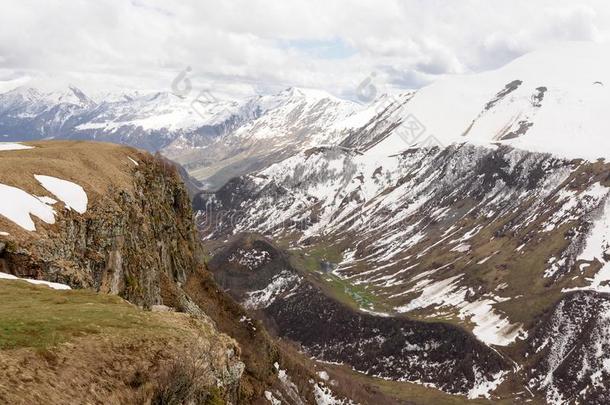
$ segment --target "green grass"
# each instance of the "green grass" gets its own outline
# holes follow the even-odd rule
[[[38,286],[21,281],[11,281],[1,280],[0,285],[0,296],[2,300],[0,307],[0,349],[8,349],[24,347],[47,348],[80,336],[109,332],[116,334],[156,326],[149,314],[127,303],[117,296],[105,295],[83,290],[58,291],[42,286]]]
[[[383,311],[384,309],[376,296],[366,289],[366,284],[356,285],[329,272],[324,272],[321,267],[321,262],[326,261],[333,264],[337,264],[342,261],[342,255],[340,250],[336,246],[318,245],[304,251],[296,250],[291,251],[291,261],[295,268],[299,269],[331,297],[348,306],[355,309],[363,309],[377,311]]]
[[[333,274],[327,274],[322,277],[330,288],[334,290],[334,295],[342,301],[349,300],[358,306],[358,307],[370,310],[374,310],[377,303],[376,297],[365,289],[362,285],[355,285],[346,280],[340,278]]]

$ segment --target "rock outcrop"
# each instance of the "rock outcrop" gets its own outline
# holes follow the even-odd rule
[[[147,308],[161,303],[160,280],[162,273],[175,283],[182,283],[198,265],[201,252],[193,220],[189,197],[174,166],[161,158],[123,147],[81,143],[59,143],[67,146],[65,154],[75,153],[82,158],[76,162],[83,167],[90,163],[90,153],[94,153],[98,171],[110,169],[121,171],[125,177],[116,182],[101,180],[103,190],[92,190],[76,175],[75,182],[83,185],[89,197],[87,213],[82,214],[69,210],[62,210],[54,225],[39,224],[36,232],[26,233],[16,229],[8,235],[2,257],[9,272],[21,277],[41,279],[67,284],[74,288],[92,288],[99,292],[119,295],[133,303]],[[47,145],[23,152],[44,158]],[[123,160],[114,161],[116,154],[123,156]]]
[[[0,175],[0,181],[47,206],[52,215],[43,220],[25,211],[36,227],[33,231],[23,228],[17,213],[19,201],[3,202],[5,216],[0,216],[0,261],[3,278],[17,277],[57,283],[80,291],[57,291],[16,281],[0,281],[5,298],[24,301],[11,309],[6,301],[0,313],[5,330],[0,327],[0,369],[5,370],[13,388],[0,384],[0,403],[33,403],[45,398],[46,403],[159,403],[221,401],[238,404],[244,364],[240,358],[241,349],[235,340],[218,330],[215,322],[183,293],[180,287],[203,263],[189,197],[176,168],[168,161],[134,149],[113,145],[82,142],[41,142],[32,144],[33,149],[5,151],[0,157],[0,167],[13,169]],[[79,210],[72,209],[70,203],[72,196],[64,193],[67,183],[87,194]],[[64,189],[56,188],[51,192],[35,182],[39,173],[63,181]],[[178,309],[167,301],[168,290],[181,292],[182,305]],[[32,339],[22,339],[23,333],[32,333]],[[43,350],[43,358],[31,349]]]

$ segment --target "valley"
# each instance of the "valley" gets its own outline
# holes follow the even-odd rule
[[[86,305],[111,305],[130,325],[114,324],[102,310],[101,331],[59,316],[55,327],[33,318],[31,327],[5,322],[6,346],[28,359],[43,348],[42,358],[70,358],[65,348],[84,338],[93,345],[140,345],[159,347],[151,373],[135,387],[116,382],[136,369],[123,367],[109,384],[121,395],[155,397],[171,358],[179,358],[188,337],[217,353],[231,353],[223,362],[204,366],[217,370],[194,392],[229,403],[315,404],[398,404],[463,403],[602,404],[610,402],[610,310],[610,130],[604,108],[610,101],[610,91],[598,83],[610,83],[608,61],[598,58],[606,46],[576,43],[529,53],[496,70],[470,75],[450,75],[418,90],[378,97],[364,105],[319,91],[298,87],[237,101],[209,100],[195,111],[188,99],[168,93],[122,95],[94,100],[75,88],[55,94],[22,87],[0,95],[0,127],[7,142],[0,145],[0,193],[18,197],[21,204],[0,203],[0,275],[0,287],[13,294],[24,288],[45,302],[74,304],[77,313]],[[41,328],[41,345],[22,337],[29,328]],[[59,291],[23,282],[52,285],[79,291]],[[122,333],[137,335],[140,343],[124,340]],[[171,330],[151,338],[150,329]],[[13,394],[0,385],[0,398]]]

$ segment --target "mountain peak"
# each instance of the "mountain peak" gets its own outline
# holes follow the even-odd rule
[[[67,104],[73,104],[82,107],[90,107],[95,105],[95,102],[88,97],[84,92],[74,85],[69,85],[66,87],[50,90],[41,90],[38,88],[23,85],[15,88],[5,93],[4,96],[15,102],[34,104],[45,104],[49,106],[66,103]]]
[[[276,96],[280,97],[284,96],[285,97],[301,99],[319,100],[322,99],[329,99],[334,101],[339,99],[331,94],[323,90],[310,88],[296,87],[288,87],[277,94]]]

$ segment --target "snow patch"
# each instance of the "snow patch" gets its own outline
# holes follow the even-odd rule
[[[81,214],[86,213],[88,201],[87,195],[82,187],[77,184],[50,176],[39,175],[35,175],[36,180],[47,190],[61,200],[65,204],[67,208],[70,208]]]
[[[521,324],[513,324],[504,316],[496,312],[492,305],[507,300],[493,295],[485,296],[471,302],[467,300],[468,289],[458,284],[462,274],[439,281],[434,281],[427,279],[419,281],[409,292],[421,291],[420,296],[403,306],[394,309],[398,312],[403,313],[435,305],[436,309],[452,307],[458,309],[458,317],[463,320],[468,319],[475,325],[472,331],[477,338],[488,345],[506,346],[514,342],[516,338],[527,336]]]
[[[316,374],[318,374],[319,378],[325,381],[327,381],[329,380],[329,376],[327,372],[325,371],[320,371]]]
[[[2,184],[0,184],[0,214],[24,229],[30,231],[35,231],[36,227],[30,215],[34,215],[43,221],[49,224],[55,223],[55,212],[52,207],[46,204],[38,198],[18,188]]]
[[[265,391],[264,394],[266,399],[273,405],[280,405],[282,404],[280,400],[276,398],[275,397],[272,392],[268,391]]]
[[[245,267],[251,270],[255,269],[259,267],[270,260],[270,255],[268,251],[262,250],[253,249],[249,250],[239,249],[238,251],[232,254],[228,260],[230,262],[236,262]]]
[[[11,280],[18,280],[25,281],[32,284],[41,285],[45,285],[53,289],[60,290],[70,290],[71,288],[64,284],[40,280],[21,278],[15,276],[10,274],[0,272],[0,279]]]
[[[31,146],[24,145],[20,143],[19,143],[0,142],[0,151],[4,151],[19,150],[33,149],[33,147]]]
[[[314,387],[314,394],[317,405],[348,405],[355,404],[350,400],[338,399],[333,395],[332,391],[328,387],[318,384],[314,384],[313,389]]]
[[[474,370],[476,385],[468,391],[467,395],[468,399],[474,399],[478,398],[483,397],[490,399],[490,393],[494,391],[503,381],[505,376],[507,373],[503,371],[498,372],[497,374],[493,375],[493,380],[487,380],[483,374],[475,366]]]
[[[247,309],[256,309],[265,308],[272,304],[280,295],[293,291],[300,283],[300,277],[285,270],[284,270],[273,277],[270,283],[264,289],[248,292],[247,295],[248,295],[243,304]]]

